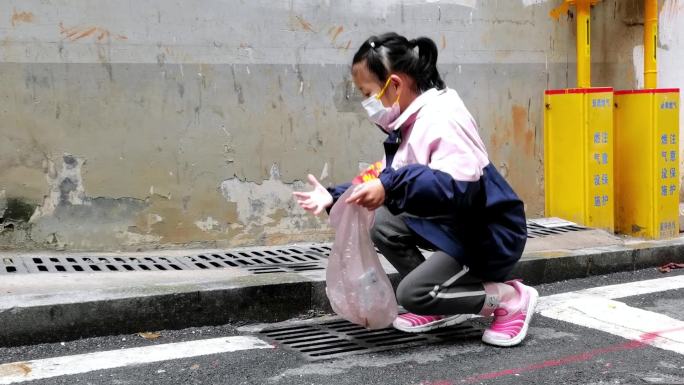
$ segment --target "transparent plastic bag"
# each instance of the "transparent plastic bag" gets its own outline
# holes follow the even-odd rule
[[[380,329],[389,326],[397,316],[397,304],[393,288],[381,264],[370,237],[369,229],[372,225],[374,214],[366,209],[357,205],[344,203],[354,188],[349,188],[331,209],[330,220],[331,225],[336,231],[335,238],[326,273],[326,293],[335,312],[349,321],[370,329]]]

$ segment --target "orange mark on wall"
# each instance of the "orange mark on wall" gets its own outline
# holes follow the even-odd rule
[[[344,27],[342,26],[338,26],[340,27],[334,28],[332,30],[331,35],[332,40],[333,44],[338,37],[344,30]]]
[[[300,25],[302,29],[303,29],[310,32],[315,32],[315,30],[313,28],[312,24],[307,21],[300,16],[296,16],[296,19]]]
[[[444,49],[445,49],[447,45],[446,36],[443,34],[442,33],[441,40],[441,48]]]
[[[487,145],[492,163],[498,168],[501,173],[511,184],[517,193],[527,203],[529,212],[541,215],[543,211],[543,191],[540,177],[543,173],[543,168],[540,163],[535,133],[535,117],[528,117],[528,106],[512,104],[504,107],[505,113],[494,115],[490,126],[495,129],[489,133]]]
[[[69,36],[72,40],[78,40],[85,37],[89,36],[95,33],[98,29],[99,28],[94,27],[90,27],[90,28],[80,31],[76,32],[72,32]],[[108,32],[102,32],[104,33],[102,34],[106,33]]]
[[[30,23],[34,21],[34,17],[33,13],[29,12],[18,12],[15,8],[11,17],[11,23],[13,27],[20,23]]]
[[[557,7],[552,10],[549,15],[555,20],[558,21],[560,18],[560,16],[568,12],[569,8],[569,3],[565,1],[563,1],[563,3]]]
[[[513,139],[517,146],[528,156],[533,156],[534,154],[535,135],[534,130],[531,130],[528,124],[528,112],[527,108],[520,106],[512,106],[513,132]]]
[[[60,23],[59,26],[61,35],[66,39],[72,41],[76,41],[88,37],[93,37],[98,42],[109,40],[112,35],[110,31],[107,29],[95,26],[86,26],[64,27],[63,23]],[[126,36],[118,34],[113,37],[117,40],[128,40]]]
[[[494,126],[496,127],[495,131],[491,134],[490,138],[490,142],[493,149],[497,152],[501,150],[503,146],[508,146],[510,139],[511,130],[508,126],[508,122],[504,121],[502,118],[497,116],[495,120]]]

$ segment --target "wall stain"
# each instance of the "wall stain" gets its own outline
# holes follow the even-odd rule
[[[518,194],[526,202],[543,202],[543,179],[536,178],[534,183],[530,183],[530,175],[538,175],[543,174],[543,168],[539,169],[536,147],[535,119],[531,115],[530,107],[515,104],[510,107],[509,114],[494,117],[493,131],[488,137],[487,145],[492,163],[496,165],[502,175],[507,179]],[[542,215],[541,208],[533,204],[531,215]]]
[[[517,148],[521,148],[525,156],[534,156],[535,131],[529,129],[528,110],[526,107],[518,106],[512,106],[513,136]]]
[[[25,11],[21,12],[17,12],[15,8],[11,17],[11,23],[14,28],[17,24],[24,23],[31,23],[34,21],[34,17],[33,13]]]
[[[36,206],[18,198],[7,198],[5,207],[4,208],[4,213],[0,212],[0,217],[7,221],[22,222],[26,222],[30,219],[33,214],[35,210]]]
[[[129,232],[135,234],[160,236],[159,243],[176,244],[199,242],[216,241],[224,239],[231,225],[239,221],[235,205],[222,199],[220,195],[210,196],[193,200],[181,198],[182,202],[177,199],[154,194],[146,200],[149,206],[138,214],[133,225],[128,228]],[[211,218],[212,228],[204,229],[198,226],[197,222],[206,222],[207,218]]]
[[[110,37],[113,36],[117,40],[128,40],[127,36],[119,34],[113,34],[107,29],[95,26],[83,26],[65,27],[61,21],[59,24],[60,34],[66,39],[70,41],[76,41],[88,37],[93,37],[96,42],[101,42],[111,40]]]
[[[331,43],[335,43],[336,40],[339,36],[344,30],[344,28],[343,26],[339,26],[336,28],[333,27],[331,35]]]
[[[110,57],[110,53],[108,49],[105,49],[109,46],[98,45],[97,48],[98,59],[107,72],[110,81],[112,82],[114,81],[113,76],[113,67],[111,63]]]
[[[309,32],[316,33],[311,23],[310,23],[300,16],[298,14],[295,18],[299,25],[302,29]]]
[[[244,94],[243,96],[242,86],[238,82],[234,67],[233,65],[231,68],[231,73],[233,78],[233,82],[234,90],[236,94],[238,99],[238,103],[241,105],[245,103]]]

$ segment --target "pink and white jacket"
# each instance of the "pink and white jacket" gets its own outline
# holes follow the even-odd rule
[[[434,247],[454,257],[483,279],[498,281],[505,279],[522,254],[527,237],[526,224],[523,204],[508,184],[491,163],[474,119],[455,90],[430,89],[415,99],[389,127],[388,139],[384,142],[385,156],[379,178],[386,192],[385,206],[395,215],[400,215],[411,229]],[[336,200],[350,185],[346,184],[329,189]]]

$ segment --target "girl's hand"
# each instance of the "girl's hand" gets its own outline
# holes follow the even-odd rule
[[[307,192],[294,192],[293,194],[300,206],[301,207],[308,212],[318,215],[333,204],[333,198],[326,188],[319,183],[319,182],[313,175],[309,174],[308,176],[309,182],[314,188],[314,190]]]
[[[374,180],[355,186],[354,191],[346,201],[349,204],[356,204],[366,208],[367,209],[372,211],[382,206],[385,200],[385,190],[380,180],[375,178]]]

